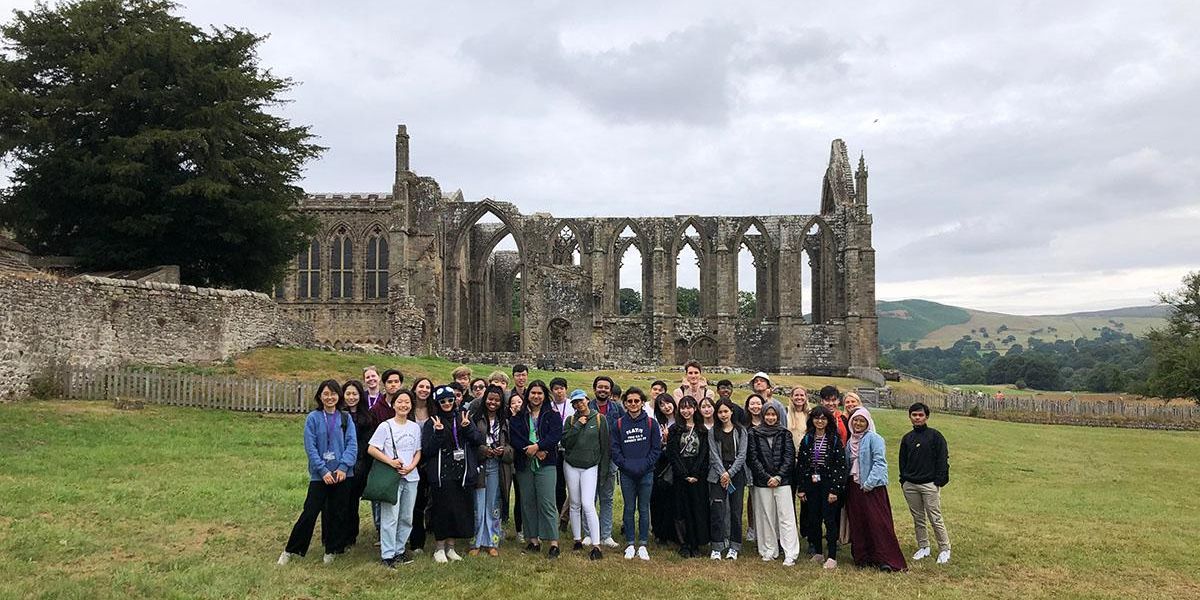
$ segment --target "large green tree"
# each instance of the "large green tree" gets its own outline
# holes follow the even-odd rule
[[[1186,397],[1200,403],[1200,272],[1193,272],[1184,277],[1182,287],[1171,293],[1161,295],[1160,300],[1172,308],[1166,327],[1151,331],[1148,335],[1153,365],[1149,380],[1149,390],[1156,395],[1166,397]]]
[[[178,263],[186,283],[267,289],[314,231],[314,222],[291,209],[302,191],[296,184],[304,164],[321,152],[307,126],[295,126],[268,111],[279,106],[293,83],[259,67],[255,51],[264,38],[230,26],[205,31],[172,14],[175,4],[161,0],[75,0],[19,12],[0,29],[5,52],[0,58],[0,155],[13,165],[12,186],[0,194],[0,223],[14,231],[19,240],[37,253],[75,255],[85,268],[127,268]]]

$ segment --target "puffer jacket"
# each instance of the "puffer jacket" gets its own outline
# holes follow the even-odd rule
[[[791,486],[795,457],[795,447],[792,440],[792,434],[788,429],[776,425],[755,427],[751,429],[748,456],[752,477],[752,484],[756,487],[768,487],[768,481],[773,477],[780,477],[780,486]]]
[[[821,482],[829,484],[830,492],[840,496],[844,490],[849,474],[849,469],[845,456],[845,450],[838,435],[834,433],[832,441],[828,443],[825,454],[822,458],[820,463],[814,464],[813,460],[814,432],[810,431],[803,436],[797,456],[794,479],[798,490],[803,491],[813,486],[812,478],[814,474],[819,475]]]

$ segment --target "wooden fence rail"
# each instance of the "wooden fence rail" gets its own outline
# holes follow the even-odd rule
[[[1017,412],[1076,417],[1119,417],[1132,419],[1168,421],[1172,420],[1191,421],[1200,420],[1200,405],[1169,405],[1143,401],[1110,400],[1106,401],[1081,401],[1074,399],[1061,400],[1032,397],[1007,397],[1000,399],[987,395],[982,396],[968,392],[952,392],[944,396],[928,395],[895,394],[890,403],[895,407],[906,407],[913,402],[922,401],[932,408],[954,413],[969,413],[974,409],[980,412]]]
[[[178,406],[208,408],[255,412],[304,413],[312,409],[316,383],[204,375],[114,367],[101,369],[93,369],[69,367],[60,371],[60,382],[65,398],[98,400],[111,399],[141,399],[148,403]]]

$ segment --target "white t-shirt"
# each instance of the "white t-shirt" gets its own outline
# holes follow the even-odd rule
[[[387,456],[400,459],[405,465],[410,464],[414,456],[421,448],[421,427],[416,423],[410,420],[401,425],[397,424],[394,419],[389,419],[380,424],[368,443],[383,452]],[[420,480],[419,471],[415,469],[405,476],[405,480],[415,482]]]

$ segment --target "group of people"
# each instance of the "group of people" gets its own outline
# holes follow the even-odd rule
[[[622,391],[608,375],[594,378],[590,395],[580,388],[569,392],[565,378],[532,381],[524,364],[512,368],[512,386],[502,370],[474,379],[466,366],[453,370],[451,384],[437,385],[423,376],[407,387],[401,372],[366,367],[361,380],[321,382],[303,434],[310,483],[305,501],[278,564],[306,554],[319,516],[326,564],[359,541],[359,503],[368,496],[383,566],[393,569],[424,551],[431,530],[435,563],[463,560],[455,545],[465,541],[467,555],[498,555],[510,512],[522,553],[560,557],[559,527],[569,530],[574,550],[598,561],[606,548],[621,548],[613,536],[613,499],[619,482],[623,503],[624,558],[649,560],[649,540],[676,547],[681,556],[736,561],[745,542],[755,542],[761,559],[795,565],[805,541],[809,560],[836,569],[838,548],[849,543],[854,565],[895,572],[908,568],[894,530],[887,490],[888,472],[884,441],[858,395],[826,386],[812,408],[805,387],[794,387],[786,404],[775,398],[769,375],[757,372],[749,382],[753,391],[740,405],[732,399],[733,385],[727,379],[710,388],[699,363],[689,362],[677,387],[656,380],[647,391],[631,386]],[[940,511],[940,490],[949,480],[948,449],[943,435],[928,426],[929,407],[917,402],[908,411],[914,429],[903,437],[899,455],[900,481],[915,524],[918,561],[932,555],[926,522],[934,529],[940,564],[950,559],[950,543]]]

